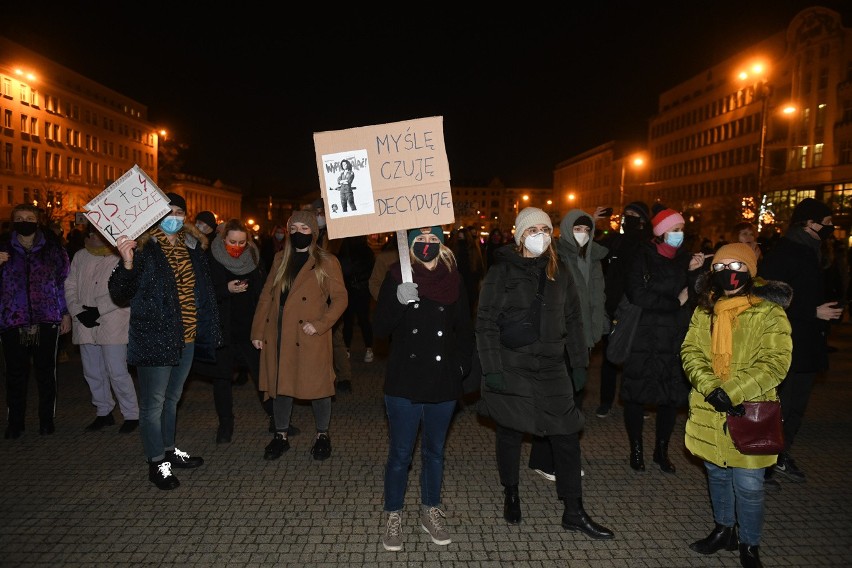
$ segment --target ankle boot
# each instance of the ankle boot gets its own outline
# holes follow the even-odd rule
[[[572,499],[568,498],[563,500],[565,507],[562,519],[562,527],[567,530],[581,532],[594,539],[613,539],[614,535],[613,531],[594,522],[584,510],[581,498]]]
[[[503,514],[506,521],[510,524],[515,525],[520,523],[522,516],[518,488],[518,484],[510,486],[504,486],[504,491],[505,497]]]
[[[714,528],[708,536],[689,545],[690,549],[701,554],[712,554],[722,549],[729,551],[737,550],[738,544],[737,532],[735,527],[729,527],[716,523]]]
[[[630,467],[637,473],[645,473],[645,468],[643,452],[643,443],[641,439],[630,440]]]
[[[170,490],[178,487],[180,484],[178,480],[171,472],[171,464],[167,459],[156,461],[149,461],[149,480],[162,490]]]
[[[663,473],[674,474],[676,470],[675,467],[669,459],[668,454],[668,440],[661,440],[657,440],[653,456],[653,461],[658,464]]]
[[[232,438],[234,426],[234,417],[232,416],[228,418],[220,418],[217,433],[216,442],[217,444],[224,443],[230,443]]]
[[[763,565],[759,557],[759,545],[755,545],[739,544],[740,558],[741,566],[744,568],[763,568]]]

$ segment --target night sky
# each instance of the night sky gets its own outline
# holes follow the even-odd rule
[[[428,4],[395,5],[382,13],[355,3],[348,7],[279,5],[272,14],[266,2],[229,3],[230,8],[176,9],[177,2],[76,2],[74,11],[67,2],[17,3],[2,10],[0,34],[149,106],[149,119],[187,145],[185,172],[234,185],[261,195],[273,191],[297,196],[319,189],[312,133],[441,115],[453,184],[482,186],[497,177],[509,187],[550,187],[555,164],[612,139],[646,141],[648,119],[655,114],[660,93],[784,28],[801,9],[818,4],[842,13],[845,28],[852,27],[852,1],[689,1],[665,2],[592,2],[593,7],[531,10],[519,6],[471,14],[472,7],[451,11]]]

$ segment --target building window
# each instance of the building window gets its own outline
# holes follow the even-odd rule
[[[823,151],[824,143],[818,143],[814,145],[813,162],[813,167],[820,167],[822,164]]]
[[[8,98],[12,98],[12,90],[11,79],[7,78],[4,78],[2,88],[2,95]]]
[[[28,120],[28,116],[23,114],[21,116],[20,130],[23,134],[28,132],[28,126],[27,128]]]
[[[27,167],[28,163],[29,149],[27,146],[23,146],[21,154],[21,171],[25,173],[29,171]]]
[[[7,202],[8,205],[14,205],[14,190],[13,186],[9,185],[6,192]]]
[[[4,150],[4,165],[5,169],[9,170],[13,170],[13,143],[6,143]]]
[[[12,111],[8,109],[7,108],[4,112],[4,127],[7,128],[12,128]],[[852,106],[850,106],[850,112],[852,112]]]
[[[818,84],[818,90],[824,91],[823,90],[827,89],[828,85],[829,71],[827,67],[825,67],[820,69]]]
[[[38,136],[39,135],[38,126],[38,119],[36,118],[32,118],[30,122],[30,134],[34,136]]]

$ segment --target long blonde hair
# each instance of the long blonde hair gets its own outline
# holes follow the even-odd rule
[[[289,291],[297,275],[294,270],[292,262],[295,252],[291,242],[292,234],[289,229],[294,223],[303,223],[311,229],[311,242],[308,248],[309,262],[313,261],[313,268],[319,287],[324,294],[328,293],[327,279],[328,275],[326,268],[327,264],[333,255],[318,245],[319,231],[314,211],[294,211],[286,225],[286,242],[281,251],[277,253],[283,255],[282,261],[274,277],[273,284],[280,287],[282,292]]]

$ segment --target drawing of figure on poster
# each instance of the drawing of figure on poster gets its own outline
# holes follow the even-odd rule
[[[342,152],[322,156],[326,186],[328,190],[328,200],[329,206],[326,212],[332,218],[338,218],[375,213],[372,185],[369,172],[367,150],[358,150]]]

